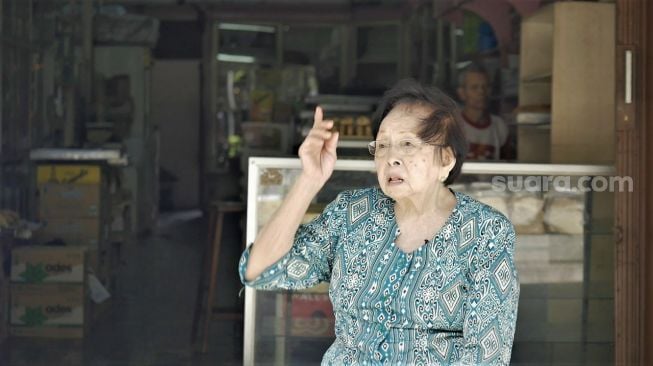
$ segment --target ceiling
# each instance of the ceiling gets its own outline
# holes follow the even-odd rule
[[[297,5],[315,4],[334,5],[371,5],[408,3],[413,2],[419,2],[414,0],[104,0],[105,4],[110,3],[130,5],[142,4],[145,5],[158,5],[201,4],[227,4],[250,5],[254,4],[277,5],[286,5],[290,4]]]

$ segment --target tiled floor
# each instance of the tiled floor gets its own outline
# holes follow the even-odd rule
[[[242,327],[238,321],[214,321],[210,332],[209,351],[205,354],[196,353],[191,345],[191,328],[197,283],[206,234],[206,222],[198,212],[184,212],[171,215],[162,215],[160,227],[157,234],[140,242],[133,243],[124,249],[119,293],[114,295],[111,310],[96,325],[84,341],[33,339],[9,339],[0,349],[0,366],[171,366],[238,365],[242,363]],[[218,305],[234,306],[240,303],[237,297],[239,286],[236,275],[236,263],[239,255],[240,231],[237,217],[226,217],[224,237],[225,243],[236,244],[226,246],[222,256],[220,271],[223,297],[218,301]]]

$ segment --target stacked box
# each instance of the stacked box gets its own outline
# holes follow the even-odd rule
[[[108,191],[107,176],[100,165],[89,165],[81,164],[75,165],[53,164],[37,166],[37,183],[39,195],[38,210],[39,219],[44,223],[43,229],[35,235],[38,243],[49,243],[54,242],[70,247],[79,247],[86,248],[87,270],[98,278],[106,288],[111,276],[110,249],[109,245],[111,225],[110,220],[111,199]],[[91,321],[96,321],[99,315],[98,305],[92,304],[89,309]],[[101,305],[107,307],[108,301]]]
[[[10,331],[12,336],[25,337],[70,338],[80,338],[84,337],[85,315],[85,293],[83,284],[11,284]]]
[[[101,168],[97,165],[75,165],[53,164],[49,164],[47,165],[39,165],[37,169],[37,183],[40,184],[52,183],[61,184],[99,184],[101,181]]]
[[[36,246],[27,246],[14,249],[12,253],[11,279],[12,283],[27,283],[31,284],[54,283],[71,283],[78,284],[84,282],[85,274],[85,257],[86,249],[82,247],[58,247]]]
[[[82,246],[92,249],[99,249],[107,239],[109,234],[109,228],[106,221],[108,206],[102,176],[101,167],[96,165],[40,165],[37,169],[37,183],[39,194],[38,214],[40,219],[46,226],[37,234],[37,239],[42,243],[59,240],[68,246]]]
[[[38,239],[43,243],[58,239],[63,241],[66,246],[82,246],[91,249],[99,249],[102,245],[102,239],[106,239],[107,233],[106,228],[103,229],[99,219],[77,218],[63,217],[61,218],[48,218],[44,220],[45,226],[38,235]]]
[[[60,217],[83,217],[96,218],[100,216],[101,189],[100,184],[48,183],[39,183],[40,203],[39,207],[40,215],[45,218]]]
[[[87,312],[86,280],[86,247],[64,247],[28,246],[16,248],[12,251],[9,317],[10,335],[24,337],[69,338],[83,338],[87,324],[86,318]]]

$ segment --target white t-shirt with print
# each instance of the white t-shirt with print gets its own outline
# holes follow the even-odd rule
[[[463,114],[461,119],[463,122],[463,128],[468,144],[467,160],[499,160],[501,149],[507,141],[509,132],[508,127],[504,120],[500,117],[492,114],[476,123],[470,121]],[[487,122],[487,117],[491,120],[489,124]]]

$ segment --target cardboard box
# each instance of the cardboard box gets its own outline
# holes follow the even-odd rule
[[[335,319],[331,302],[327,294],[297,293],[292,293],[291,303],[290,320],[290,335],[297,336],[322,337],[335,337]]]
[[[85,316],[85,297],[84,284],[11,284],[10,319],[10,335],[17,336],[59,338],[80,338],[84,336]]]
[[[97,165],[62,165],[56,164],[54,165],[39,165],[37,168],[37,182],[39,185],[47,183],[70,184],[101,184],[101,167]]]
[[[36,234],[36,239],[43,243],[56,239],[62,239],[67,246],[84,246],[90,249],[95,249],[99,248],[101,243],[107,238],[108,230],[106,227],[102,226],[99,218],[51,218],[44,222],[45,226]]]
[[[86,217],[91,218],[100,216],[102,207],[101,200],[101,185],[97,184],[61,184],[47,183],[39,185],[39,218],[43,219],[52,218],[77,218]]]
[[[14,283],[83,283],[85,276],[85,255],[86,249],[83,247],[59,247],[37,246],[27,246],[17,248],[12,251],[11,266],[11,281]]]

